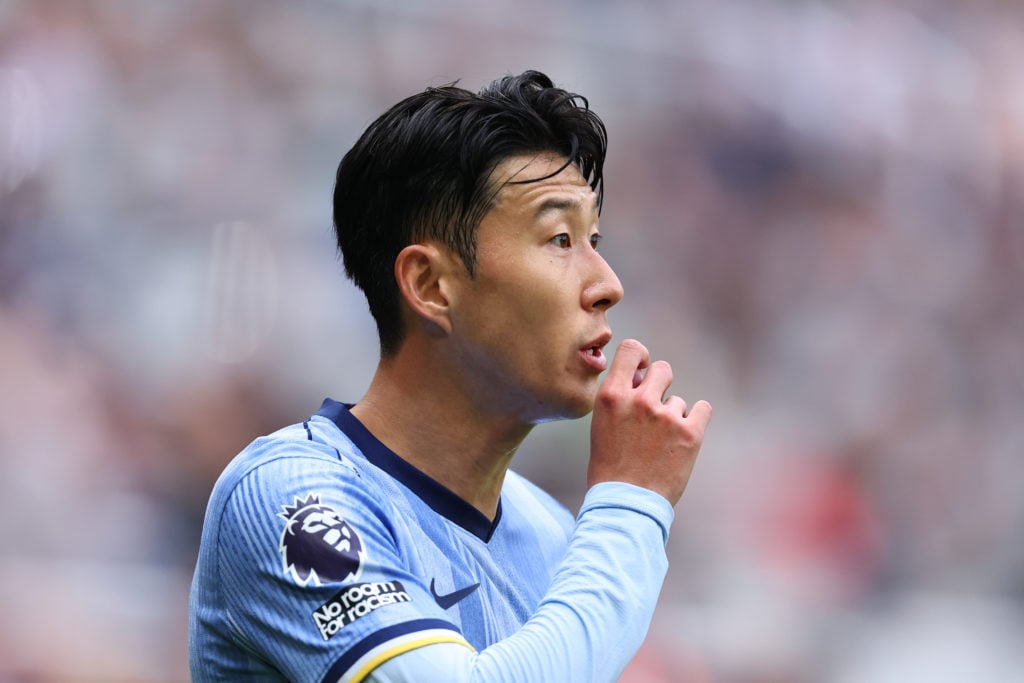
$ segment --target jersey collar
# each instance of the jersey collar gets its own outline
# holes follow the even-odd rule
[[[500,497],[493,522],[477,509],[442,484],[433,479],[396,454],[374,436],[349,410],[353,404],[345,404],[326,398],[317,414],[331,420],[359,449],[368,461],[408,488],[437,513],[486,542],[490,540],[502,517],[502,507]]]

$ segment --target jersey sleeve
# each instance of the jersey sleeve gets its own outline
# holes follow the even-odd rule
[[[220,521],[217,568],[232,639],[292,681],[356,681],[381,663],[403,652],[437,643],[456,643],[471,651],[468,644],[399,555],[389,524],[386,500],[381,500],[353,466],[335,455],[321,454],[311,447],[308,453],[289,452],[268,459],[241,477],[226,499]]]
[[[656,493],[624,483],[602,483],[590,489],[583,503],[566,556],[535,614],[515,634],[477,653],[444,644],[433,645],[395,657],[372,671],[365,683],[502,683],[544,681],[572,681],[576,683],[610,683],[617,680],[643,642],[667,568],[664,546],[674,514],[669,502]]]

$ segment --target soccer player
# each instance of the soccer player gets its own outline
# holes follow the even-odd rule
[[[255,440],[226,467],[210,497],[190,600],[190,665],[194,681],[365,681],[376,683],[493,681],[556,682],[616,681],[645,636],[667,567],[665,547],[675,505],[685,489],[711,414],[710,404],[668,395],[673,370],[632,339],[620,343],[610,364],[604,351],[612,336],[606,314],[624,295],[619,280],[598,251],[606,128],[582,97],[555,87],[546,75],[533,71],[501,78],[477,94],[454,86],[427,89],[398,103],[372,123],[338,166],[333,218],[346,272],[364,292],[379,332],[381,356],[369,388],[355,405],[327,399],[310,419]],[[509,468],[514,453],[536,423],[583,416],[593,410],[587,495],[575,519],[550,496]]]

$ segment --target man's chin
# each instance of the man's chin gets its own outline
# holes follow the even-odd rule
[[[533,422],[540,423],[564,420],[572,420],[584,417],[593,410],[596,398],[596,392],[591,392],[584,395],[564,399],[557,406],[553,405]]]

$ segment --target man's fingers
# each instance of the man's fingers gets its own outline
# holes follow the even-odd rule
[[[700,429],[702,434],[706,428],[712,417],[712,406],[707,400],[698,400],[692,407],[687,414],[687,418],[696,424]]]
[[[652,401],[662,402],[665,395],[673,380],[673,372],[669,363],[662,360],[652,362],[646,371],[641,387],[641,391]]]
[[[676,395],[671,395],[665,401],[665,407],[673,413],[673,414],[685,417],[687,414],[687,404],[685,400]]]
[[[637,373],[649,365],[649,353],[646,347],[638,341],[631,339],[626,339],[619,344],[613,357],[605,382],[636,387],[635,380]]]

